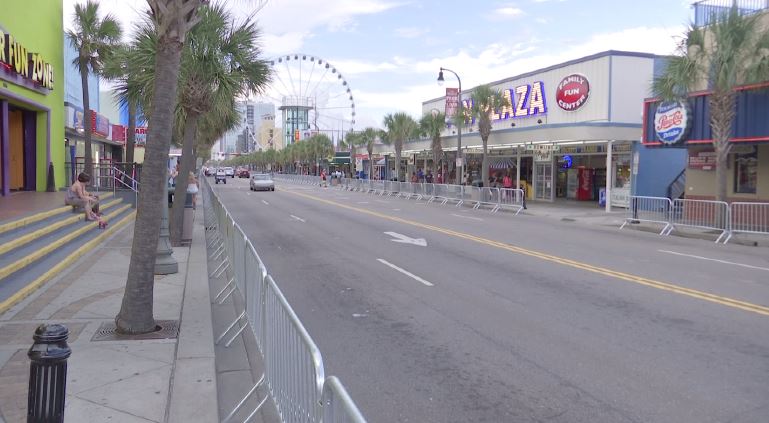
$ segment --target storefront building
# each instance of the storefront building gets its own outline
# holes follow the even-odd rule
[[[682,184],[683,192],[675,193],[673,197],[684,196],[688,199],[713,200],[716,196],[716,158],[709,119],[710,109],[708,91],[691,94],[683,107],[669,106],[662,107],[658,99],[647,99],[644,104],[645,123],[643,137],[643,143],[650,148],[677,148],[687,152],[688,161]],[[727,161],[727,201],[769,202],[769,118],[769,82],[737,88],[736,113],[730,151]],[[664,132],[679,129],[682,134],[676,138],[666,138]]]
[[[635,152],[642,135],[642,111],[639,105],[649,94],[650,82],[663,63],[663,57],[643,53],[607,51],[488,84],[493,88],[503,92],[511,105],[492,114],[492,130],[489,140],[489,174],[493,177],[509,173],[526,191],[529,198],[550,201],[561,199],[599,202],[609,197],[608,206],[627,206],[631,193]],[[448,124],[443,133],[442,142],[444,153],[442,172],[446,181],[454,181],[457,170],[462,172],[464,182],[489,186],[489,181],[480,181],[482,158],[482,143],[476,122],[468,120],[462,131],[462,161],[456,160],[457,140],[456,128]],[[404,144],[404,155],[411,169],[434,169],[429,139]],[[445,113],[447,101],[446,96],[423,102],[422,109],[424,114],[437,110]],[[461,96],[464,109],[471,106],[472,89],[463,92]],[[392,147],[382,145],[377,152],[381,154],[392,154]],[[453,108],[449,97],[449,112]]]
[[[55,190],[63,185],[64,179],[63,86],[63,56],[61,47],[63,43],[63,4],[49,1],[44,7],[30,7],[26,2],[5,2],[0,20],[0,194],[7,197],[13,191],[34,191]],[[49,176],[50,165],[54,172]]]

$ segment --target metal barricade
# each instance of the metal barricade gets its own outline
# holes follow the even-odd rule
[[[730,212],[730,232],[723,242],[727,243],[735,233],[746,233],[764,235],[769,235],[769,203],[732,202]]]
[[[499,191],[499,208],[508,208],[514,211],[516,216],[520,211],[524,209],[524,192],[522,189],[500,188]]]
[[[620,229],[624,228],[629,223],[645,222],[654,223],[665,225],[661,231],[660,235],[666,234],[670,227],[670,211],[672,207],[672,202],[669,198],[663,197],[631,196],[625,219]]]
[[[324,371],[320,351],[303,326],[272,278],[269,274],[266,279],[265,292],[265,355],[266,381],[283,422],[321,422],[320,405],[324,380]]]
[[[336,377],[332,376],[325,379],[322,396],[322,410],[323,422],[356,423],[366,423],[365,419],[354,403],[345,389]]]
[[[498,188],[494,187],[480,187],[478,197],[473,208],[477,210],[482,206],[489,206],[492,212],[496,212],[499,208],[499,192]]]
[[[730,212],[729,204],[725,202],[702,200],[678,199],[673,201],[671,210],[668,230],[663,235],[668,235],[678,226],[684,226],[712,230],[722,231],[715,242],[718,243],[727,237],[729,232]]]
[[[374,181],[370,181],[371,191],[374,194],[379,193],[379,196],[383,194],[385,190],[384,183],[386,181],[376,180],[372,180]]]
[[[203,189],[207,243],[210,259],[221,262],[209,276],[215,278],[225,275],[230,278],[222,290],[215,296],[214,301],[220,304],[235,292],[239,292],[245,300],[244,309],[216,340],[217,344],[237,327],[237,331],[230,338],[224,346],[228,346],[247,328],[251,328],[264,361],[265,373],[222,421],[229,422],[264,382],[267,386],[283,422],[331,423],[342,422],[365,422],[357,408],[337,379],[330,377],[326,383],[321,353],[283,295],[250,241],[212,190],[208,181],[204,178]],[[253,418],[268,398],[264,397],[243,421],[248,422]],[[306,181],[318,180],[297,175],[282,178],[285,180]],[[323,398],[324,388],[327,393]]]

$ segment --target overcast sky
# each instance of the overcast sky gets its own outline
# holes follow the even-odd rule
[[[692,15],[691,2],[679,0],[527,0],[513,1],[475,0],[272,0],[255,16],[263,32],[262,43],[266,59],[293,53],[302,53],[322,58],[338,69],[352,90],[357,111],[356,129],[368,125],[381,126],[383,114],[403,110],[419,118],[423,101],[442,96],[445,88],[436,84],[438,69],[442,66],[455,70],[462,78],[464,89],[611,49],[666,54],[672,53]],[[119,18],[127,32],[147,6],[144,0],[101,0],[101,7]],[[243,15],[260,2],[255,0],[229,0],[228,5]],[[64,26],[69,28],[75,3],[83,0],[64,0]],[[455,83],[453,76],[447,75],[447,87]]]

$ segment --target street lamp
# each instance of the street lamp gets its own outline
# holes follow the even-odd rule
[[[460,164],[456,176],[456,181],[457,185],[462,185],[462,180],[463,158],[461,148],[462,125],[460,123],[457,127],[457,160]],[[443,85],[444,81],[443,70],[454,74],[458,81],[459,86],[458,89],[458,110],[459,116],[464,116],[463,111],[462,95],[461,80],[458,74],[452,70],[441,67],[439,73],[437,81],[439,85]]]

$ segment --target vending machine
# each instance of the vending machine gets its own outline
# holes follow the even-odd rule
[[[593,181],[593,169],[583,167],[579,167],[577,170],[577,201],[587,201],[594,200]]]

